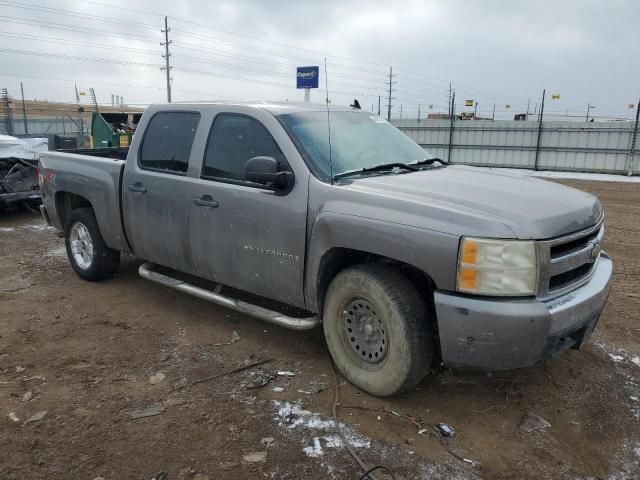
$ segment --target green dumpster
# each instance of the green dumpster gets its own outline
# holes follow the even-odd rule
[[[116,113],[94,112],[92,116],[91,129],[91,148],[116,147],[129,147],[136,128],[142,115],[142,112],[120,112]]]

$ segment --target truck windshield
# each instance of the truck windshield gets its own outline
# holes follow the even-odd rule
[[[329,138],[326,112],[303,112],[283,114],[278,117],[304,152],[311,163],[311,167],[318,176],[324,180],[330,180],[332,172],[334,177],[349,171],[367,169],[385,164],[407,164],[434,158],[396,128],[380,117],[363,112],[342,112],[330,112],[331,128],[331,156],[333,168],[329,167]],[[376,170],[368,174],[408,172],[412,169],[396,169]]]

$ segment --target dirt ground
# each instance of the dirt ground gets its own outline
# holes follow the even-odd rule
[[[357,479],[362,473],[343,446],[330,415],[335,387],[321,330],[306,332],[288,331],[168,289],[137,277],[138,260],[125,258],[116,277],[98,284],[81,281],[68,266],[62,241],[33,213],[17,212],[0,215],[0,479],[150,479],[165,471],[170,479]],[[515,479],[525,478],[620,479],[640,478],[640,183],[565,182],[599,195],[606,209],[606,249],[616,262],[612,295],[590,345],[580,351],[570,351],[544,365],[517,371],[491,374],[442,371],[428,376],[417,389],[394,399],[378,399],[362,393],[339,377],[339,416],[350,443],[369,465],[384,464],[394,470],[396,478]],[[273,359],[261,367],[199,383],[192,382],[261,359]],[[519,426],[528,413],[543,417],[551,426],[526,434]],[[432,426],[445,421],[457,431],[453,439],[442,445]],[[293,377],[278,376],[262,387],[248,389],[247,385],[276,371],[292,371]],[[155,416],[131,418],[149,407]]]

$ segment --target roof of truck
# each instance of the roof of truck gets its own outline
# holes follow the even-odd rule
[[[301,112],[326,111],[326,106],[321,103],[299,102],[280,102],[258,101],[218,101],[212,102],[208,101],[196,102],[174,102],[171,104],[153,104],[157,107],[173,105],[178,104],[183,107],[186,106],[201,107],[205,105],[228,105],[257,108],[269,111],[273,114],[277,115],[286,113]],[[349,106],[335,105],[330,106],[331,111],[358,111],[360,110]]]

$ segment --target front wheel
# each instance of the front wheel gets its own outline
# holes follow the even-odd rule
[[[341,373],[352,383],[368,393],[378,396],[390,396],[409,389],[418,384],[429,371],[434,351],[434,340],[425,301],[410,281],[393,266],[380,264],[367,264],[348,268],[337,275],[330,284],[325,299],[323,324],[325,336],[331,355]]]
[[[105,243],[100,232],[94,213],[91,208],[80,208],[72,211],[67,222],[65,230],[65,242],[67,254],[71,265],[74,270],[81,278],[91,281],[96,281],[108,278],[116,271],[119,265],[120,252],[109,248]]]

